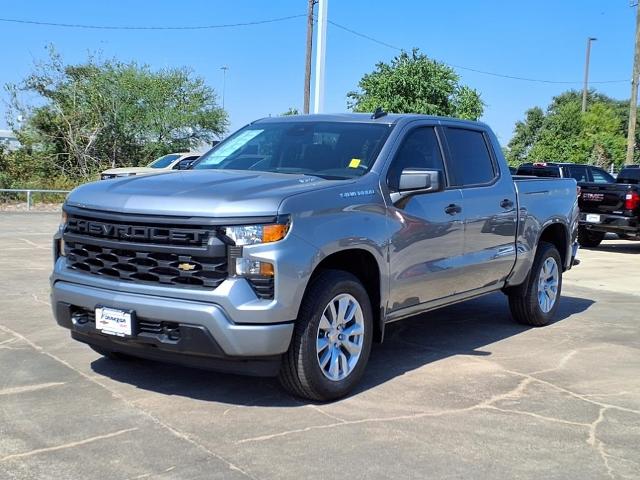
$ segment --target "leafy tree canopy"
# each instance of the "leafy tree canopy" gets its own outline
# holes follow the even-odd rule
[[[581,110],[581,91],[567,91],[555,97],[545,111],[538,107],[531,108],[525,114],[525,119],[516,123],[513,137],[508,145],[507,158],[511,165],[518,165],[524,162],[547,161],[556,161],[592,164],[607,168],[612,164],[618,168],[624,163],[626,146],[626,134],[628,122],[628,102],[613,99],[597,92],[589,92],[587,111],[583,114]]]
[[[145,164],[157,157],[172,151],[184,151],[211,141],[223,134],[227,126],[227,114],[218,106],[215,92],[187,68],[174,68],[154,71],[145,65],[91,57],[77,65],[66,65],[53,48],[49,48],[49,57],[46,61],[36,64],[32,73],[19,83],[6,86],[10,97],[9,121],[23,147],[15,155],[33,167],[33,175],[48,178],[52,175],[78,181],[92,180],[97,172],[107,167]]]
[[[363,76],[359,83],[359,91],[352,91],[347,94],[349,107],[357,112],[372,112],[379,107],[388,112],[399,113],[415,113],[448,116],[477,120],[483,113],[484,105],[477,90],[460,84],[460,78],[451,67],[431,59],[414,48],[411,53],[403,52],[397,56],[389,63],[379,62],[374,71]]]

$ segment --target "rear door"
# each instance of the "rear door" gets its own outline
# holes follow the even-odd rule
[[[389,207],[391,220],[397,227],[392,235],[389,251],[390,263],[390,288],[389,311],[396,311],[452,295],[456,293],[460,271],[464,239],[463,209],[460,189],[447,187],[444,191],[413,195]],[[416,122],[403,138],[391,162],[386,175],[386,182],[390,192],[397,191],[401,172],[407,168],[421,168],[442,170],[446,181],[447,177],[443,157],[443,151],[438,132],[434,126]]]
[[[516,196],[514,183],[510,175],[501,175],[489,136],[484,131],[467,128],[447,127],[445,133],[448,150],[448,162],[453,184],[461,189],[464,207],[464,226],[463,273],[458,279],[458,291],[464,292],[504,282],[515,262],[515,242],[517,223]]]

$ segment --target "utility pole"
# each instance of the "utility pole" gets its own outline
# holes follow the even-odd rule
[[[625,162],[626,165],[633,164],[635,143],[635,135],[637,116],[637,105],[638,79],[640,72],[640,7],[636,5],[636,27],[635,44],[633,70],[631,84],[631,93],[629,117],[627,144],[627,150]]]
[[[225,105],[225,100],[226,80],[226,74],[229,67],[225,65],[221,67],[221,70],[223,70],[223,79],[222,98],[222,108],[224,111]]]
[[[587,40],[586,58],[585,69],[584,81],[582,97],[582,113],[586,112],[588,89],[589,66],[590,60],[591,43],[597,39],[593,37],[589,37]]]
[[[328,0],[318,0],[318,21],[316,55],[315,80],[314,103],[314,113],[321,113],[324,108],[324,90],[325,68],[326,46],[327,14],[328,4]]]
[[[308,10],[307,25],[306,46],[305,70],[304,91],[304,96],[303,113],[308,115],[310,106],[311,71],[313,39],[313,30],[314,6],[317,2],[317,0],[308,0]]]

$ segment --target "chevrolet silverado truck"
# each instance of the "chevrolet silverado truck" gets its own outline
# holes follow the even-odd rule
[[[580,215],[578,239],[581,245],[585,247],[597,247],[602,241],[606,233],[614,233],[624,239],[640,239],[640,168],[636,166],[622,168],[614,184],[583,184],[579,199]]]
[[[190,170],[102,181],[79,186],[66,198],[60,228],[54,239],[55,266],[51,279],[53,311],[58,324],[70,330],[71,336],[109,358],[139,357],[222,371],[277,376],[289,393],[309,399],[325,401],[347,395],[362,377],[374,341],[382,342],[386,324],[499,290],[508,295],[511,313],[517,321],[538,327],[552,321],[560,300],[563,272],[572,267],[577,251],[576,235],[578,214],[575,179],[512,178],[494,133],[483,123],[418,115],[356,114],[293,116],[259,120],[243,128],[206,153]]]

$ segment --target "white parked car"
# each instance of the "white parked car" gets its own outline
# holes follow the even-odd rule
[[[108,169],[101,173],[101,180],[154,173],[164,170],[173,170],[186,169],[193,162],[201,156],[192,152],[183,152],[181,153],[173,153],[165,155],[153,161],[145,167],[124,167]]]

